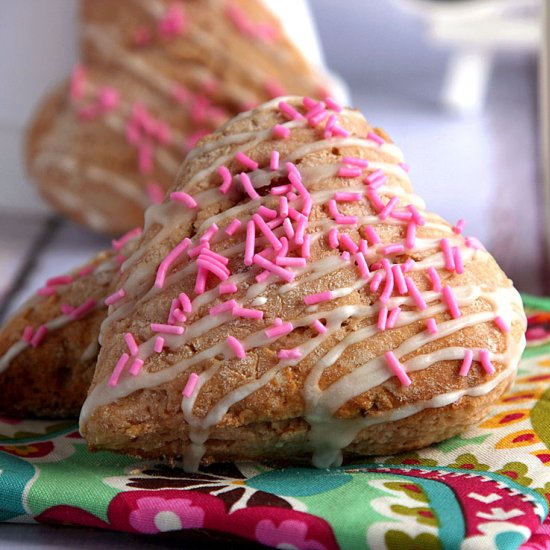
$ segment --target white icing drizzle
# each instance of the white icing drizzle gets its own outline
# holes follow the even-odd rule
[[[305,418],[310,426],[309,438],[316,466],[327,467],[341,462],[342,449],[351,443],[363,428],[378,423],[402,419],[426,409],[446,406],[465,396],[481,396],[491,391],[502,381],[513,374],[523,350],[524,341],[516,342],[509,332],[505,337],[504,352],[490,352],[490,359],[504,366],[497,375],[480,385],[438,395],[427,401],[406,405],[387,413],[349,420],[339,418],[334,414],[350,400],[390,380],[393,376],[382,356],[373,357],[364,364],[354,365],[333,384],[322,390],[320,384],[322,375],[355,345],[378,333],[375,317],[380,309],[380,302],[369,305],[343,305],[332,302],[330,311],[314,304],[300,318],[288,319],[295,327],[307,327],[315,320],[324,319],[328,332],[304,340],[297,347],[301,353],[300,359],[282,359],[260,377],[230,390],[201,418],[192,412],[202,389],[219,371],[222,363],[213,360],[219,355],[230,357],[224,340],[195,353],[189,349],[186,357],[155,372],[144,369],[138,377],[122,376],[115,388],[108,386],[107,379],[98,381],[90,393],[82,410],[80,425],[84,427],[95,410],[142,389],[152,388],[172,380],[179,374],[192,372],[193,366],[210,361],[209,365],[201,374],[192,397],[182,399],[182,412],[189,429],[190,442],[184,457],[185,468],[198,469],[211,429],[219,423],[233,406],[268,384],[285,368],[296,366],[321,347],[350,318],[372,318],[371,323],[348,334],[315,362],[304,383]],[[392,160],[373,161],[367,171],[382,169],[391,179],[377,191],[380,197],[399,197],[400,206],[413,203],[427,220],[423,231],[438,233],[438,238],[416,237],[413,253],[423,255],[412,267],[411,272],[425,271],[428,267],[443,268],[445,264],[440,247],[441,238],[446,237],[452,246],[459,247],[465,264],[489,259],[487,252],[466,247],[462,236],[457,235],[437,216],[424,213],[424,201],[408,191],[409,177],[395,165],[404,159],[396,145],[385,143],[380,146],[371,140],[350,137],[328,139],[306,144],[293,151],[281,164],[333,147],[366,150],[366,157],[375,148]],[[182,263],[169,273],[163,289],[152,288],[157,266],[139,262],[150,247],[161,247],[161,251],[168,251],[172,228],[192,220],[193,213],[166,202],[149,209],[146,215],[146,230],[159,226],[144,248],[135,254],[124,264],[126,298],[110,309],[109,316],[101,331],[105,332],[116,321],[130,315],[138,303],[146,303],[196,272],[196,262]],[[417,332],[393,350],[398,359],[414,353],[425,345],[448,337],[466,328],[493,321],[499,315],[511,326],[525,323],[521,300],[513,287],[493,288],[460,284],[452,287],[456,300],[463,312],[461,317],[438,323],[438,333]],[[177,188],[192,193],[200,208],[208,208],[221,200],[217,189],[205,188],[214,170],[232,159],[235,146],[246,153],[269,136],[268,129],[252,133],[231,134],[203,144],[190,154],[187,163],[206,153],[211,158],[217,150],[224,153]],[[405,306],[395,326],[403,327],[448,311],[439,291],[419,292],[429,306],[420,312],[410,296],[391,295],[386,307]],[[296,280],[275,287],[281,297],[335,271],[356,268],[335,255],[308,262],[305,267],[295,268]],[[235,320],[229,312],[213,315],[203,312],[192,322],[187,323],[184,334],[166,336],[166,347],[181,353],[192,339]],[[275,207],[274,197],[266,196],[230,206],[202,221],[191,241],[193,246],[198,244],[201,233],[214,222],[222,229],[233,219],[247,220],[260,205]],[[228,281],[246,289],[244,303],[270,308],[265,294],[276,279],[272,275],[262,283],[251,283],[260,270],[254,264],[246,271],[231,275]],[[418,372],[442,361],[463,359],[463,347],[444,347],[430,353],[416,355],[403,363],[408,372]],[[299,167],[306,187],[334,176],[338,166]],[[267,337],[263,328],[240,339],[245,349],[268,346],[275,341]],[[315,241],[336,224],[326,216],[311,222],[307,229]],[[254,187],[263,187],[283,173],[259,169],[249,173]],[[349,286],[331,289],[334,301],[349,295],[369,283],[359,277]],[[214,303],[219,297],[215,288],[193,299],[193,313]],[[404,226],[407,222],[369,215],[359,218],[359,224]],[[242,255],[245,246],[242,239],[237,243],[215,251],[228,258]],[[325,203],[338,189],[311,192],[314,208]],[[139,357],[146,360],[152,352],[154,335],[139,346]],[[468,312],[463,309],[481,302],[491,308]],[[277,111],[279,99],[264,104],[260,109]],[[381,257],[375,246],[368,249],[369,262]],[[340,191],[365,190],[350,183]],[[361,116],[353,111],[345,110],[340,117]],[[241,120],[251,115],[245,112],[233,120]],[[479,350],[473,350],[475,359],[479,359]],[[259,246],[265,237],[256,237]],[[304,124],[292,121],[292,127]],[[282,235],[278,227],[274,234]]]

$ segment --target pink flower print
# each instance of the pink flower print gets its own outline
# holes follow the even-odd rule
[[[167,499],[160,497],[143,497],[136,501],[137,508],[132,511],[129,516],[129,524],[137,531],[149,534],[155,534],[161,532],[185,529],[202,528],[204,525],[205,512],[201,507],[193,505],[190,499],[181,498]]]
[[[265,519],[258,522],[255,532],[256,539],[263,544],[272,547],[285,550],[326,550],[325,546],[317,541],[306,539],[308,528],[307,523],[299,520],[283,520],[277,527],[273,521],[269,519]]]

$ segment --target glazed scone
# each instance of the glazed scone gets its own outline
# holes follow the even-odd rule
[[[278,19],[259,0],[204,0],[197,2],[161,0],[114,2],[110,0],[83,0],[81,12],[82,33],[81,44],[82,56],[69,81],[58,86],[41,103],[28,127],[26,149],[27,169],[42,195],[58,210],[75,221],[97,231],[118,235],[143,222],[143,212],[149,204],[162,202],[165,192],[172,184],[184,156],[199,139],[236,114],[270,98],[290,92],[321,97],[326,82],[302,57],[295,46],[285,35]]]
[[[318,468],[339,464],[345,455],[375,455],[410,450],[453,436],[481,418],[512,382],[524,345],[525,318],[520,297],[507,277],[476,239],[462,236],[462,222],[454,226],[426,209],[422,199],[413,193],[402,154],[385,133],[369,125],[358,111],[340,108],[335,102],[293,97],[270,102],[238,116],[199,143],[183,163],[177,183],[162,205],[149,207],[140,247],[127,261],[119,286],[126,296],[112,306],[102,329],[103,343],[91,388],[80,417],[80,429],[92,449],[106,449],[153,458],[182,459],[187,470],[216,461],[299,459],[310,455]]]
[[[66,274],[52,278],[12,316],[0,330],[0,415],[13,418],[45,417],[50,418],[77,418],[92,379],[99,350],[98,340],[100,327],[107,314],[107,305],[120,297],[115,292],[121,264],[133,250],[140,230],[135,230],[114,243],[113,249],[99,253],[86,264]]]

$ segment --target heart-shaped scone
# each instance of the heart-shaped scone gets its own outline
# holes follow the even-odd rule
[[[149,207],[139,248],[126,262],[119,286],[125,297],[112,306],[102,330],[103,342],[91,389],[81,413],[80,428],[92,449],[106,449],[155,458],[182,458],[190,471],[212,461],[297,459],[310,454],[319,468],[339,464],[343,455],[375,455],[410,450],[453,436],[481,418],[512,382],[524,345],[525,317],[518,291],[476,239],[462,236],[462,222],[454,226],[426,210],[423,201],[413,193],[402,154],[385,133],[370,126],[358,111],[341,108],[332,101],[320,102],[295,97],[270,102],[237,117],[200,142],[182,165],[178,182],[163,204]]]
[[[199,2],[160,0],[113,2],[109,0],[85,0],[82,4],[82,61],[75,69],[70,81],[57,87],[40,105],[28,128],[26,152],[28,170],[43,196],[60,211],[74,220],[97,231],[119,234],[143,223],[143,212],[149,204],[162,202],[165,192],[172,184],[182,159],[198,140],[238,113],[273,97],[291,92],[319,96],[326,81],[310,67],[284,33],[279,21],[260,0],[203,0]]]
[[[126,257],[134,250],[140,230],[135,230],[113,243],[113,248],[98,254],[86,264],[68,273],[52,278],[11,317],[0,331],[0,415],[14,418],[21,417],[77,418],[92,379],[99,350],[98,340],[100,327],[107,315],[108,304],[120,299],[120,293],[115,292],[120,268]]]

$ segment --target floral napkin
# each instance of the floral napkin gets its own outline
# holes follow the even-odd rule
[[[378,549],[550,549],[550,520],[546,521],[550,494],[550,300],[523,297],[529,316],[528,345],[514,388],[502,398],[489,417],[468,432],[421,451],[325,470],[306,468],[273,469],[258,463],[213,466],[197,474],[106,452],[89,453],[73,422],[0,420],[0,521],[66,523],[137,533],[155,534],[168,531],[180,531],[182,540],[200,530],[220,533],[234,540],[247,540],[275,548],[320,550],[368,548]]]

